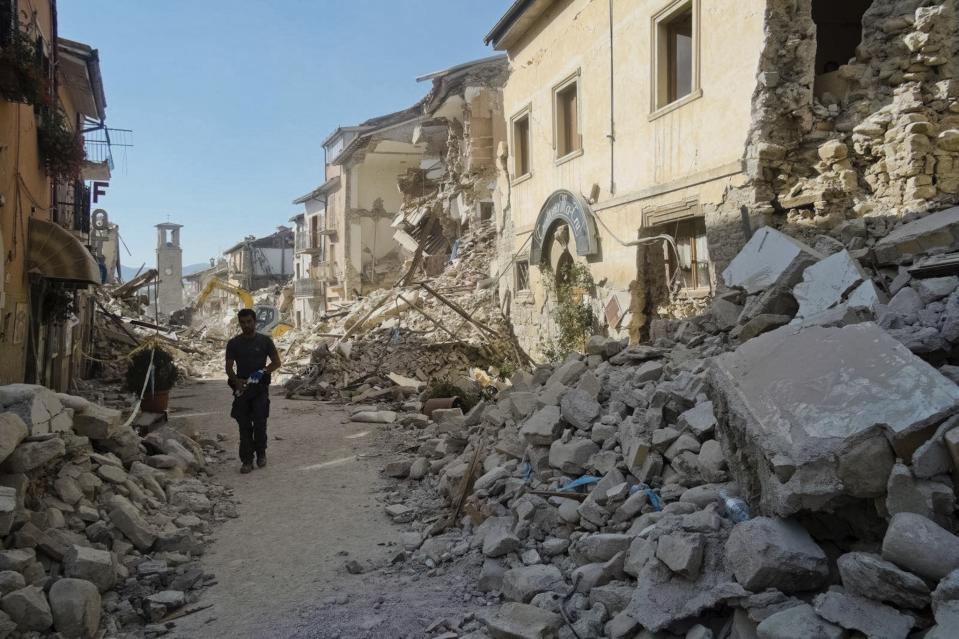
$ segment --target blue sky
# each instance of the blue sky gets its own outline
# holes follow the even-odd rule
[[[266,235],[299,211],[291,202],[323,181],[322,139],[338,125],[347,125],[409,106],[429,90],[429,83],[416,83],[416,76],[495,53],[481,41],[511,0],[59,0],[59,35],[88,43],[99,50],[107,98],[107,125],[133,130],[134,149],[114,151],[116,166],[107,196],[99,203],[118,224],[133,257],[121,249],[124,266],[155,263],[155,224],[169,220],[183,225],[184,264],[203,262],[250,234]]]

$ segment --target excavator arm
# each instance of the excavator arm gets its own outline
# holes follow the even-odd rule
[[[253,299],[250,293],[244,289],[233,286],[217,278],[212,278],[207,284],[199,295],[194,305],[194,310],[199,311],[214,290],[221,290],[236,295],[240,300],[244,308],[253,308]]]

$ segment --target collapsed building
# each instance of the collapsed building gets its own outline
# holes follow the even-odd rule
[[[623,339],[593,336],[584,353],[513,375],[510,387],[470,409],[433,409],[416,402],[394,403],[386,413],[355,407],[353,420],[392,421],[402,441],[383,472],[406,483],[387,498],[384,512],[406,530],[400,559],[413,571],[461,562],[477,577],[476,588],[486,595],[482,611],[435,624],[469,639],[515,637],[627,639],[640,636],[687,637],[946,637],[955,634],[959,604],[959,545],[955,479],[959,469],[959,368],[952,363],[959,337],[959,206],[896,227],[882,237],[874,230],[861,237],[833,230],[829,250],[823,253],[768,226],[756,232],[720,274],[727,289],[708,313],[689,319],[653,319],[650,343],[630,345]],[[769,303],[786,292],[797,304],[774,312]],[[864,240],[871,245],[861,262],[851,255]],[[436,518],[437,497],[451,508],[449,516]],[[894,261],[901,271],[880,266]]]
[[[502,150],[497,202],[501,269],[513,269],[501,292],[521,341],[532,349],[555,310],[543,279],[557,278],[574,263],[585,265],[595,282],[589,301],[604,331],[636,340],[648,339],[652,318],[702,312],[705,298],[724,288],[718,275],[758,227],[769,225],[809,239],[842,223],[885,228],[901,216],[936,209],[957,201],[957,152],[954,6],[947,2],[868,0],[838,3],[761,1],[719,4],[705,0],[676,0],[656,7],[646,3],[539,0],[515,3],[489,33],[486,41],[509,55],[510,71],[503,96],[509,131],[509,147]]]

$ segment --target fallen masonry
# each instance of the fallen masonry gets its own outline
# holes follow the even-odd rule
[[[167,633],[174,624],[156,625],[198,599],[200,592],[214,579],[202,570],[199,559],[217,521],[235,512],[230,492],[202,477],[206,464],[224,454],[215,442],[199,443],[187,435],[161,423],[152,425],[150,434],[143,438],[122,420],[123,413],[79,397],[52,393],[44,387],[19,384],[0,387],[0,492],[0,534],[4,540],[0,556],[0,636],[56,636],[72,638],[151,636]],[[139,421],[151,422],[147,413]]]
[[[959,531],[954,480],[959,465],[959,385],[950,347],[959,337],[948,309],[959,306],[959,277],[937,271],[935,279],[907,275],[910,262],[925,260],[923,233],[936,233],[934,223],[903,223],[898,237],[911,238],[908,258],[901,242],[895,270],[841,249],[823,255],[770,228],[757,236],[766,240],[746,247],[725,274],[730,290],[714,301],[714,311],[688,320],[654,320],[649,344],[627,346],[599,336],[589,339],[589,353],[514,374],[511,383],[470,409],[422,417],[422,398],[379,403],[367,410],[394,410],[397,418],[387,428],[405,442],[385,473],[407,462],[425,470],[399,480],[444,500],[459,516],[453,521],[435,518],[435,499],[406,498],[388,510],[403,527],[406,562],[431,570],[473,557],[477,594],[487,605],[482,613],[457,625],[461,637],[631,638],[642,636],[730,637],[883,636],[948,636],[959,613]],[[773,310],[782,320],[755,322]],[[914,326],[935,332],[918,340]],[[959,236],[945,247],[959,249]]]

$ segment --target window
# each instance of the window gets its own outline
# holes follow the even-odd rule
[[[562,158],[582,149],[582,137],[580,132],[579,111],[579,84],[578,75],[572,79],[565,82],[554,90],[555,140],[557,158]]]
[[[530,289],[529,272],[529,260],[519,260],[515,262],[515,287],[516,291],[526,291]]]
[[[710,289],[709,261],[704,218],[699,217],[685,220],[670,225],[670,234],[675,239],[678,256],[671,249],[667,251],[670,278],[678,277],[686,289]]]
[[[480,217],[481,221],[487,221],[492,219],[494,210],[492,202],[480,202]]]
[[[654,54],[653,59],[653,96],[652,107],[654,111],[678,102],[686,98],[698,97],[700,93],[699,80],[698,46],[698,0],[675,0],[656,15],[653,19]]]
[[[530,160],[530,115],[528,107],[525,112],[514,118],[513,123],[513,177],[514,179],[528,175],[531,171]]]

